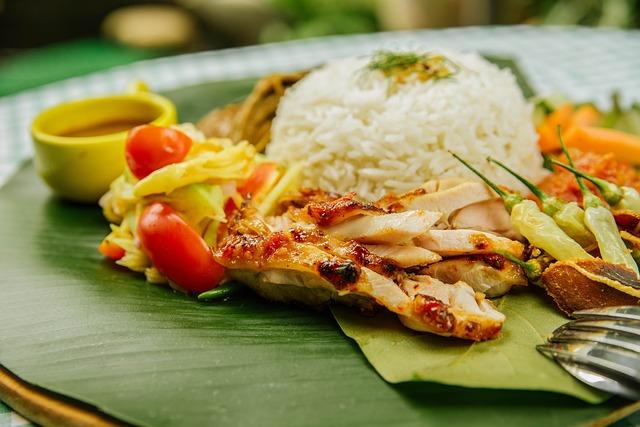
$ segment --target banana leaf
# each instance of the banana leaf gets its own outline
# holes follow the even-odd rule
[[[622,406],[623,400],[611,399],[595,406],[566,395],[525,390],[495,390],[486,385],[475,389],[420,381],[391,384],[379,376],[352,341],[344,336],[329,313],[264,302],[246,290],[223,302],[206,304],[163,287],[147,284],[142,277],[114,266],[97,254],[96,247],[108,228],[98,208],[64,202],[53,197],[37,178],[31,165],[25,166],[0,192],[0,364],[30,383],[83,402],[124,421],[141,425],[218,425],[222,426],[343,425],[472,425],[571,426],[593,421]],[[242,97],[251,89],[252,81],[214,83],[167,93],[178,105],[183,120],[195,120],[215,104],[220,105]],[[504,364],[500,357],[485,361],[498,366]]]
[[[66,203],[52,197],[35,176],[33,168],[28,165],[0,193],[0,364],[26,381],[89,404],[110,415],[140,425],[196,425],[245,426],[402,424],[409,425],[468,425],[572,426],[599,418],[622,404],[617,399],[595,406],[570,397],[552,393],[463,388],[420,382],[393,385],[384,381],[367,362],[360,351],[340,331],[329,313],[265,302],[245,290],[224,303],[206,304],[166,288],[147,284],[141,276],[116,268],[95,250],[108,227],[97,208]],[[499,356],[493,364],[504,365]]]
[[[402,326],[395,316],[385,312],[368,319],[342,307],[333,307],[332,312],[345,334],[356,341],[369,361],[386,380],[394,383],[408,381],[432,381],[459,386],[552,391],[571,395],[592,403],[602,402],[607,396],[584,386],[563,370],[554,362],[544,357],[535,350],[535,346],[544,342],[552,331],[567,321],[548,300],[538,293],[538,289],[530,289],[519,292],[515,291],[497,301],[497,307],[507,318],[503,331],[498,339],[472,344],[458,340],[414,332]]]

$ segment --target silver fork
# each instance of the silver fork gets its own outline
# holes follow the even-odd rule
[[[634,400],[640,400],[640,307],[631,306],[576,311],[572,314],[575,319],[556,329],[546,344],[537,345],[537,349],[544,354],[553,358],[568,372],[581,381],[595,388]]]

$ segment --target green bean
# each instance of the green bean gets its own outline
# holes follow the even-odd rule
[[[223,299],[232,294],[238,291],[241,287],[238,283],[234,282],[227,282],[215,288],[205,292],[201,293],[197,296],[198,300],[205,301],[213,301]]]

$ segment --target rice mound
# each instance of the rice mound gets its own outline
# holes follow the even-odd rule
[[[496,182],[514,189],[526,191],[515,179],[485,159],[490,156],[502,161],[532,181],[537,182],[545,175],[532,120],[532,106],[526,102],[510,70],[499,68],[477,55],[443,51],[444,55],[460,68],[453,76],[443,79],[423,81],[413,79],[401,84],[395,84],[380,71],[367,69],[370,57],[344,59],[329,63],[312,72],[287,91],[281,100],[272,127],[272,140],[267,149],[267,156],[287,164],[303,161],[306,165],[302,185],[340,192],[356,191],[364,199],[374,200],[388,192],[400,193],[417,187],[428,180],[454,176],[475,177],[448,152],[454,152],[468,161]]]

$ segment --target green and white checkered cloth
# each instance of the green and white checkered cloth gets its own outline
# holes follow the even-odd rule
[[[14,412],[8,407],[1,402],[0,403],[0,427],[25,427],[34,425],[27,420],[22,417],[18,414]]]
[[[438,47],[479,51],[485,54],[515,58],[538,93],[560,92],[575,100],[593,100],[602,105],[607,105],[612,90],[620,90],[625,102],[640,99],[640,31],[624,31],[612,29],[593,29],[577,27],[541,27],[517,26],[513,27],[476,27],[331,37],[184,55],[144,61],[50,84],[0,99],[0,184],[32,153],[28,126],[35,115],[43,109],[69,99],[123,91],[127,84],[137,79],[145,80],[156,92],[211,81],[255,77],[274,72],[308,68],[332,58],[361,54],[382,48],[407,47],[425,48]]]
[[[613,29],[594,29],[575,27],[543,27],[515,26],[511,27],[476,27],[331,37],[191,54],[144,61],[51,84],[0,99],[0,186],[31,155],[30,124],[35,115],[43,109],[65,100],[123,91],[130,82],[139,79],[144,80],[157,92],[211,81],[257,77],[268,73],[308,68],[334,58],[363,54],[380,49],[441,47],[507,57],[515,59],[536,92],[541,94],[559,92],[577,101],[592,100],[602,106],[607,106],[612,91],[619,90],[624,104],[640,100],[640,31],[625,31]],[[24,425],[24,420],[7,411],[6,407],[0,404],[0,427]]]

